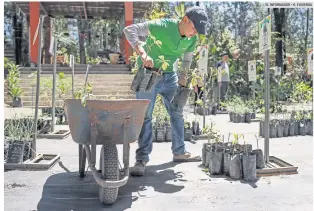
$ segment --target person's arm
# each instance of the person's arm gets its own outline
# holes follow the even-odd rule
[[[196,48],[197,39],[195,39],[195,40],[189,47],[186,51],[183,56],[182,61],[181,67],[179,71],[180,75],[179,76],[179,84],[183,86],[186,86],[187,80],[187,74],[190,68],[192,62],[193,54],[193,53]]]
[[[180,72],[183,73],[187,73],[187,72],[190,68],[192,62],[193,54],[193,53],[196,48],[197,39],[194,40],[194,41],[188,48],[184,54],[182,60],[181,68]]]
[[[145,37],[143,36],[148,36],[149,32],[149,26],[148,22],[143,22],[145,23],[132,24],[124,28],[123,31],[125,35],[126,38],[134,50],[142,57],[148,56],[147,55],[141,44],[141,42],[139,39],[140,36]]]

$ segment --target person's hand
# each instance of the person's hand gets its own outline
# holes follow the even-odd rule
[[[198,87],[196,85],[194,88],[194,92],[197,93],[198,93]]]
[[[147,55],[142,55],[141,59],[142,59],[144,67],[153,68],[154,67],[154,63],[152,58]]]
[[[178,82],[180,85],[185,87],[187,82],[186,75],[185,73],[180,73]]]

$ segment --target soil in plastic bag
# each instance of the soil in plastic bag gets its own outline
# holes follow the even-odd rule
[[[251,152],[256,155],[256,167],[257,169],[261,169],[265,168],[265,162],[263,154],[263,151],[260,149],[256,149]]]
[[[210,153],[209,160],[210,165],[209,166],[209,171],[211,175],[220,175],[222,173],[223,167],[223,152],[222,150],[220,151],[214,151]]]
[[[245,181],[250,181],[248,182],[255,181],[256,181],[256,155],[252,153],[248,154],[243,154],[242,160],[243,168],[243,176]]]
[[[173,105],[177,108],[183,108],[188,100],[191,90],[191,89],[185,87],[179,86],[172,101]]]
[[[294,136],[295,134],[295,126],[296,122],[292,120],[291,119],[289,126],[289,136]]]
[[[233,154],[235,155],[231,155],[230,163],[229,168],[229,172],[230,178],[238,180],[243,178],[242,163],[241,157],[240,154]]]

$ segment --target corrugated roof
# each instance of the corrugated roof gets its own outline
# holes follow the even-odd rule
[[[78,18],[80,17],[85,19],[87,15],[87,19],[102,18],[104,19],[114,17],[121,17],[124,13],[124,2],[95,2],[91,1],[87,2],[67,2],[59,1],[53,2],[47,1],[45,2],[41,2],[41,14],[50,16],[54,17],[58,16],[62,16],[66,18]],[[133,10],[134,18],[141,18],[150,7],[153,2],[133,2]],[[14,2],[26,15],[29,15],[29,2]]]

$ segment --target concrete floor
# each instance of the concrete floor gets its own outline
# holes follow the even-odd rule
[[[106,206],[101,204],[98,197],[98,187],[90,172],[82,179],[78,177],[78,145],[72,141],[71,136],[63,140],[38,140],[37,145],[38,153],[61,153],[61,161],[48,171],[10,171],[4,173],[4,188],[5,211],[27,211],[31,210],[48,211],[94,211],[107,210],[114,211],[131,210],[140,211],[153,210],[174,211],[178,210],[201,211],[207,210],[216,211],[229,211],[233,210],[250,211],[311,211],[313,204],[313,171],[312,165],[313,155],[312,151],[313,137],[309,136],[274,139],[270,139],[270,154],[280,158],[298,167],[298,175],[285,175],[261,178],[256,183],[247,183],[243,181],[234,181],[224,177],[210,176],[206,175],[199,166],[200,163],[172,163],[171,143],[155,143],[145,177],[131,177],[126,185],[119,189],[119,198],[113,206]],[[218,115],[207,117],[206,122],[210,119],[216,122],[218,128],[227,136],[229,132],[240,132],[245,134],[246,143],[253,143],[253,148],[257,148],[254,136],[258,131],[258,123],[244,124],[228,123],[228,115]],[[192,142],[186,142],[187,148],[190,152],[200,154],[203,141]],[[132,143],[131,148],[130,164],[134,163],[134,154],[138,143]],[[122,147],[118,145],[119,155],[121,160]],[[263,149],[263,140],[261,139],[258,146]],[[193,115],[187,114],[187,118],[194,118]]]

